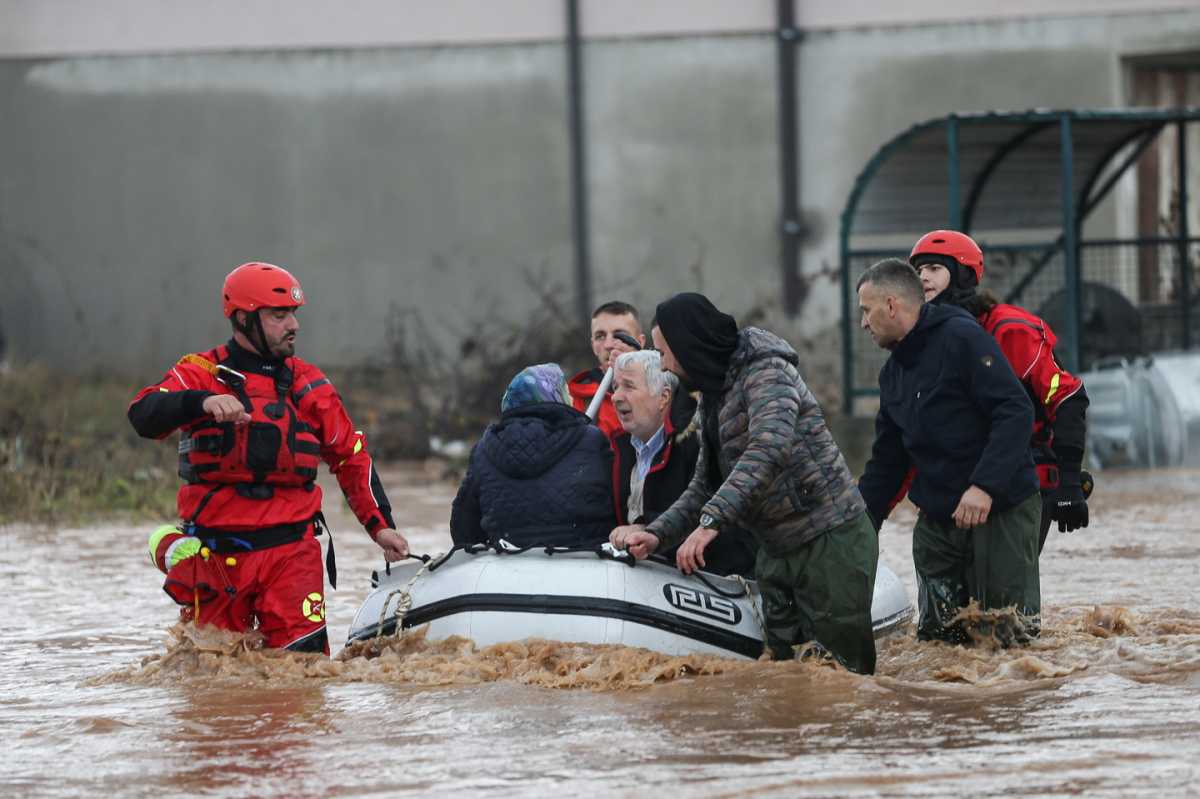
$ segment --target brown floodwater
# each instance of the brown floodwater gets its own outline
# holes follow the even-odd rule
[[[353,524],[336,493],[326,501],[336,537],[341,587],[327,602],[334,659],[260,651],[253,641],[175,625],[175,611],[145,553],[146,534],[160,521],[49,530],[22,526],[0,527],[0,583],[8,609],[0,649],[1,796],[345,796],[375,794],[638,795],[669,786],[693,795],[870,796],[1200,796],[1200,471],[1160,471],[1100,474],[1090,528],[1066,536],[1053,531],[1042,561],[1044,633],[1031,647],[1004,652],[916,643],[910,630],[880,641],[879,674],[866,678],[809,664],[738,662],[709,657],[673,658],[637,650],[528,641],[478,650],[468,641],[425,642],[418,632],[371,656],[341,650],[352,616],[367,592],[377,550]],[[439,552],[448,546],[447,517],[453,487],[421,468],[390,471],[384,481],[416,551]],[[881,534],[882,556],[913,592],[910,508],[902,508]]]

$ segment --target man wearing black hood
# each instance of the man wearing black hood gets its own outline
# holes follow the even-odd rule
[[[641,558],[682,541],[675,559],[685,574],[705,565],[705,549],[725,528],[751,531],[761,544],[754,570],[763,599],[768,648],[776,658],[792,657],[798,646],[813,641],[853,671],[869,675],[876,667],[871,606],[878,555],[877,538],[842,455],[829,432],[818,405],[797,371],[798,355],[783,339],[752,326],[739,330],[733,317],[721,312],[703,294],[681,293],[658,305],[652,336],[667,369],[700,393],[702,447],[691,483],[678,501],[645,528],[623,527],[614,530],[610,541]]]
[[[1018,643],[1037,633],[1041,622],[1037,538],[1042,505],[1028,439],[1033,423],[1033,405],[994,339],[961,307],[924,303],[922,283],[909,263],[890,258],[871,266],[857,284],[862,323],[879,346],[891,352],[879,375],[880,401],[874,445],[859,486],[871,514],[881,524],[909,469],[916,467],[909,495],[920,511],[913,533],[913,554],[918,586],[918,639],[968,643],[972,626],[995,635],[1001,644]],[[1020,617],[1001,627],[996,619],[977,624],[959,613],[973,600],[984,610],[1014,607]]]

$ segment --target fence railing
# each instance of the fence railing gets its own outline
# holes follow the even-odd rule
[[[1078,296],[1079,361],[1083,371],[1100,359],[1112,356],[1130,357],[1155,352],[1192,349],[1200,336],[1200,238],[1143,238],[1081,241],[1079,246],[1080,288]],[[1044,318],[1061,340],[1067,335],[1072,293],[1067,291],[1062,248],[1053,243],[1039,244],[984,245],[986,270],[982,288],[992,291],[1002,301],[1019,305]],[[877,375],[888,353],[876,347],[867,334],[860,330],[854,286],[859,275],[870,265],[886,257],[907,258],[907,252],[877,249],[849,251],[847,261],[850,317],[843,322],[843,406],[852,412],[858,399],[878,396]]]

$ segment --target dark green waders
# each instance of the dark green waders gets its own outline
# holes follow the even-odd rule
[[[867,516],[864,512],[856,519],[832,529],[794,551],[782,556],[771,556],[764,547],[759,550],[756,563],[756,577],[762,598],[768,646],[776,660],[794,657],[793,646],[815,641],[832,654],[848,669],[863,674],[873,674],[876,661],[871,609],[878,557],[878,538]]]
[[[952,523],[935,522],[921,512],[913,531],[913,556],[917,579],[919,615],[917,637],[921,640],[941,640],[953,643],[968,643],[972,638],[961,622],[951,623],[952,618],[973,599],[986,611],[1014,606],[1024,621],[1007,632],[997,628],[994,636],[1003,644],[1019,643],[1040,633],[1039,533],[1042,513],[1042,497],[1036,492],[1016,507],[990,517],[986,523],[968,530],[958,528]]]

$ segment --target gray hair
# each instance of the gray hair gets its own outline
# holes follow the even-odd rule
[[[894,296],[906,301],[919,308],[924,303],[924,293],[922,283],[915,269],[908,263],[897,258],[888,258],[874,264],[865,271],[859,279],[856,289],[868,282]]]
[[[662,369],[661,354],[655,350],[642,350],[622,353],[616,357],[614,365],[616,369],[622,369],[639,367],[644,371],[647,387],[650,393],[658,396],[666,388],[674,395],[678,388],[679,378],[673,373]]]

